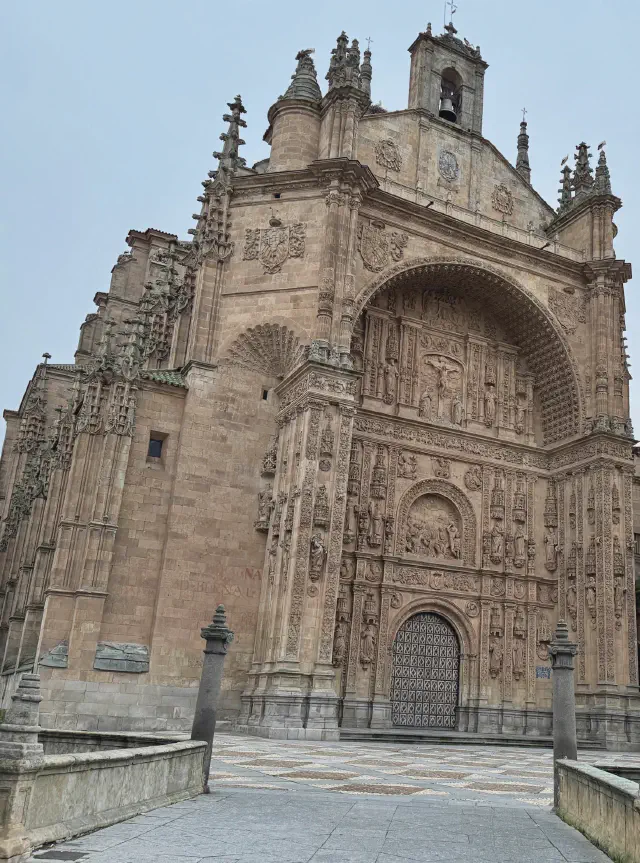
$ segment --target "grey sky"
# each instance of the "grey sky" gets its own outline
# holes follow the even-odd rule
[[[341,29],[362,42],[372,37],[373,67],[372,97],[389,109],[406,108],[409,64],[408,47],[429,19],[442,31],[443,2],[291,2],[221,4],[210,0],[182,3],[165,0],[25,0],[4,4],[0,58],[2,89],[2,205],[0,213],[0,276],[2,283],[0,407],[15,408],[42,352],[51,352],[54,362],[72,362],[80,323],[93,308],[93,293],[108,289],[110,271],[130,229],[160,228],[186,237],[202,179],[213,165],[227,102],[240,92],[247,107],[244,155],[249,165],[269,154],[262,137],[267,125],[266,110],[287,87],[298,49],[313,47],[322,88],[331,50]],[[479,45],[489,66],[485,84],[484,134],[513,162],[522,105],[528,110],[533,186],[555,207],[562,158],[584,139],[593,149],[605,138],[613,188],[625,204],[618,216],[617,255],[640,266],[633,239],[640,231],[637,68],[640,51],[640,5],[637,1],[569,0],[461,0],[454,20],[460,35]],[[630,350],[638,365],[638,382],[632,382],[632,411],[636,432],[640,433],[640,307],[632,281],[627,290],[627,322]]]

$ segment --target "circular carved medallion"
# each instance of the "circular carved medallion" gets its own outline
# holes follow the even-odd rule
[[[439,155],[438,166],[439,171],[443,178],[448,181],[454,181],[458,179],[459,175],[459,167],[457,159],[454,153],[448,150],[442,150]]]

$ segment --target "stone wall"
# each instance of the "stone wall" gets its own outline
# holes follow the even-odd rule
[[[614,775],[589,765],[567,760],[556,762],[556,780],[559,784],[559,802],[557,813],[561,818],[584,833],[590,840],[613,858],[629,863],[638,863],[640,859],[640,788],[638,783]]]

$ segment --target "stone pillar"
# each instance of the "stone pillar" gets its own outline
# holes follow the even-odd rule
[[[553,675],[553,739],[554,761],[565,758],[577,761],[577,744],[574,681],[574,669],[573,658],[577,652],[577,645],[569,640],[569,631],[566,623],[561,619],[557,625],[553,641],[549,647],[549,655],[552,663]],[[554,805],[558,806],[558,782],[557,775],[554,770]]]
[[[16,691],[12,697],[12,703],[0,728],[0,813],[0,861],[19,863],[28,859],[31,845],[26,826],[32,788],[44,753],[42,745],[38,741],[39,726],[40,678],[35,674],[24,674]]]
[[[206,642],[203,666],[191,734],[191,740],[205,741],[207,745],[203,763],[203,793],[209,793],[209,772],[216,719],[216,707],[221,685],[224,661],[229,644],[233,639],[233,632],[227,628],[224,605],[218,605],[211,624],[201,629],[201,636]]]

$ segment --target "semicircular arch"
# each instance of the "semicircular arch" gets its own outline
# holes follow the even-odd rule
[[[577,363],[561,326],[550,310],[527,288],[496,267],[465,258],[434,257],[409,259],[391,267],[365,284],[355,299],[354,322],[370,302],[382,291],[396,287],[415,287],[419,289],[445,287],[458,290],[462,296],[479,299],[483,305],[498,316],[521,349],[534,376],[540,400],[543,442],[549,444],[580,434],[583,428],[584,412],[584,399],[581,389]]]

